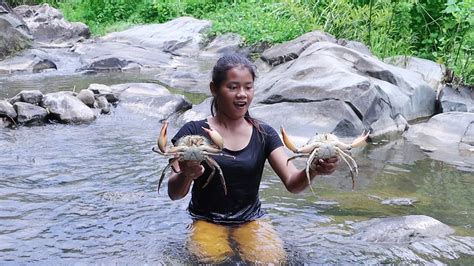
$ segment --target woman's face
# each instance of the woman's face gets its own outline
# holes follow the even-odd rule
[[[240,66],[227,70],[227,77],[220,87],[212,89],[213,96],[215,97],[218,108],[218,113],[223,115],[232,119],[236,119],[244,117],[253,99],[254,93],[254,81],[251,73],[247,68]]]

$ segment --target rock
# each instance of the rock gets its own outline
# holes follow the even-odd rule
[[[414,206],[413,204],[418,201],[416,199],[408,198],[393,198],[389,199],[386,199],[381,201],[381,204],[385,205],[389,205],[406,206]]]
[[[314,43],[322,41],[335,43],[336,39],[329,34],[322,32],[318,31],[314,31],[305,34],[293,40],[284,43],[279,45],[274,46],[264,51],[261,57],[263,61],[272,66],[276,66],[283,63],[290,61],[299,57],[301,53]]]
[[[186,111],[191,108],[191,104],[184,96],[172,94],[164,87],[160,85],[152,83],[129,83],[125,84],[122,84],[111,86],[113,91],[120,91],[119,95],[120,105],[126,107],[132,111],[154,117],[156,117],[161,120],[166,119],[173,114]]]
[[[371,128],[371,137],[375,137],[390,133],[394,131],[401,132],[406,129],[407,121],[434,114],[436,93],[428,84],[419,78],[419,74],[383,63],[375,58],[333,43],[325,42],[316,42],[305,49],[298,58],[272,68],[268,72],[261,74],[255,85],[256,89],[254,101],[263,104],[271,104],[287,102],[291,102],[295,109],[295,113],[304,114],[303,110],[298,110],[300,105],[308,102],[341,101],[347,103],[360,122],[350,121],[355,124],[363,123],[365,128]],[[337,113],[341,111],[333,106],[328,106],[328,113]]]
[[[451,86],[444,86],[439,95],[439,100],[442,112],[474,112],[474,89],[466,86],[459,86],[455,89]]]
[[[448,112],[433,116],[427,122],[414,125],[412,125],[404,135],[407,140],[417,145],[425,151],[427,155],[434,159],[444,161],[462,167],[467,167],[474,171],[474,143],[473,139],[474,133],[474,113],[458,112]]]
[[[217,36],[214,40],[205,47],[201,55],[207,55],[217,57],[219,57],[225,54],[237,52],[244,43],[243,39],[240,35],[233,33],[228,33],[221,35]]]
[[[19,93],[20,98],[22,102],[29,103],[35,105],[39,105],[43,98],[43,94],[38,90],[24,90]]]
[[[57,59],[42,50],[36,49],[31,49],[25,51],[14,57],[8,58],[0,62],[0,74],[7,74],[20,72],[31,73],[37,73],[46,71],[57,70],[57,65],[53,62]]]
[[[21,17],[16,14],[6,2],[2,1],[0,3],[0,60],[14,53],[22,50],[31,46],[32,41],[32,37],[26,24]]]
[[[176,128],[180,128],[182,126],[186,123],[190,121],[202,120],[210,116],[211,116],[210,106],[211,106],[212,97],[205,99],[202,103],[201,103],[197,105],[193,105],[191,109],[187,110],[181,114],[175,119],[174,119],[170,121],[175,121],[175,126]]]
[[[89,107],[94,107],[94,104],[95,100],[94,93],[90,90],[86,89],[82,89],[77,96],[78,100],[79,99],[85,104]]]
[[[425,82],[428,83],[433,90],[438,91],[441,89],[444,79],[446,75],[446,68],[444,65],[425,59],[418,58],[409,56],[397,56],[393,57],[385,58],[384,62],[403,68],[419,73],[422,77]]]
[[[101,114],[109,114],[110,112],[110,106],[109,102],[108,102],[106,97],[102,95],[103,96],[100,96],[96,97],[97,109],[98,107],[101,111]]]
[[[11,119],[12,120],[16,118],[17,116],[17,114],[12,104],[5,100],[0,100],[0,117],[7,117]]]
[[[78,69],[81,71],[88,70],[99,71],[134,70],[138,67],[143,68],[163,68],[174,67],[173,57],[194,57],[202,51],[200,45],[203,38],[202,34],[211,27],[211,22],[187,17],[181,17],[165,23],[137,26],[124,31],[109,34],[99,39],[78,44],[71,50],[81,55],[81,60],[84,66]]]
[[[48,114],[47,110],[43,108],[33,104],[22,102],[18,102],[14,104],[14,107],[18,115],[17,118],[18,123],[32,125],[40,125],[44,123],[48,115]]]
[[[88,90],[92,91],[96,96],[105,96],[108,102],[113,104],[119,101],[118,94],[122,92],[124,90],[127,88],[125,87],[122,88],[122,91],[118,90],[120,86],[115,88],[115,91],[110,88],[109,86],[101,84],[96,84],[94,83],[89,85]]]
[[[410,216],[382,218],[377,218],[366,221],[356,223],[352,225],[356,232],[352,237],[354,239],[377,243],[408,243],[430,237],[444,237],[453,234],[454,230],[448,226],[430,217],[422,215],[408,215]]]
[[[91,34],[88,27],[84,24],[79,22],[73,22],[71,23],[65,20],[61,12],[47,4],[40,4],[42,5],[29,6],[23,5],[19,6],[14,9],[17,13],[21,15],[36,40],[42,42],[52,43],[75,42],[80,39],[85,38],[89,38]]]
[[[88,107],[80,100],[67,92],[57,92],[55,93],[51,93],[44,95],[43,100],[41,106],[47,109],[50,113],[53,118],[58,120],[64,123],[87,123],[95,120],[96,117],[93,111]]]
[[[364,126],[360,120],[349,105],[341,101],[335,100],[330,100],[321,102],[293,103],[284,102],[268,105],[260,105],[250,109],[250,115],[267,123],[276,129],[283,125],[286,131],[298,145],[302,145],[311,137],[319,133],[332,133],[341,138],[356,136],[360,135],[364,130]],[[283,115],[275,115],[275,110],[278,110],[278,113]]]
[[[372,56],[372,54],[369,48],[362,43],[360,42],[347,40],[343,39],[339,39],[338,41],[337,39],[337,44],[341,45],[350,49],[355,50],[363,54],[365,54],[369,56]]]

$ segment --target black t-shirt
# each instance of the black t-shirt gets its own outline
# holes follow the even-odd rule
[[[283,145],[276,131],[267,124],[260,122],[261,133],[254,126],[249,144],[243,149],[238,151],[234,151],[224,148],[223,153],[235,156],[235,159],[225,156],[212,156],[222,169],[226,183],[227,191],[227,195],[224,194],[224,190],[217,170],[209,184],[204,189],[203,186],[211,173],[211,169],[205,162],[201,163],[205,166],[205,171],[203,175],[194,181],[192,189],[192,197],[188,209],[191,216],[195,219],[204,219],[215,223],[228,224],[236,224],[251,221],[261,217],[264,213],[261,209],[261,204],[259,198],[259,188],[266,159],[273,150]],[[173,144],[180,138],[187,135],[201,135],[209,138],[207,134],[201,127],[210,128],[205,119],[198,121],[192,121],[185,124],[172,139]]]

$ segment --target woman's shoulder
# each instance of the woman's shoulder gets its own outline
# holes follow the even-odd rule
[[[273,132],[276,132],[276,129],[275,129],[271,126],[263,121],[259,120],[258,119],[258,124],[262,130],[265,134],[269,134]]]

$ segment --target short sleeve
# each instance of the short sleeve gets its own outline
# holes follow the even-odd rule
[[[283,144],[278,134],[275,129],[268,125],[264,124],[263,127],[265,132],[264,136],[265,140],[265,153],[266,157],[268,157],[272,151],[279,147],[283,146]]]

